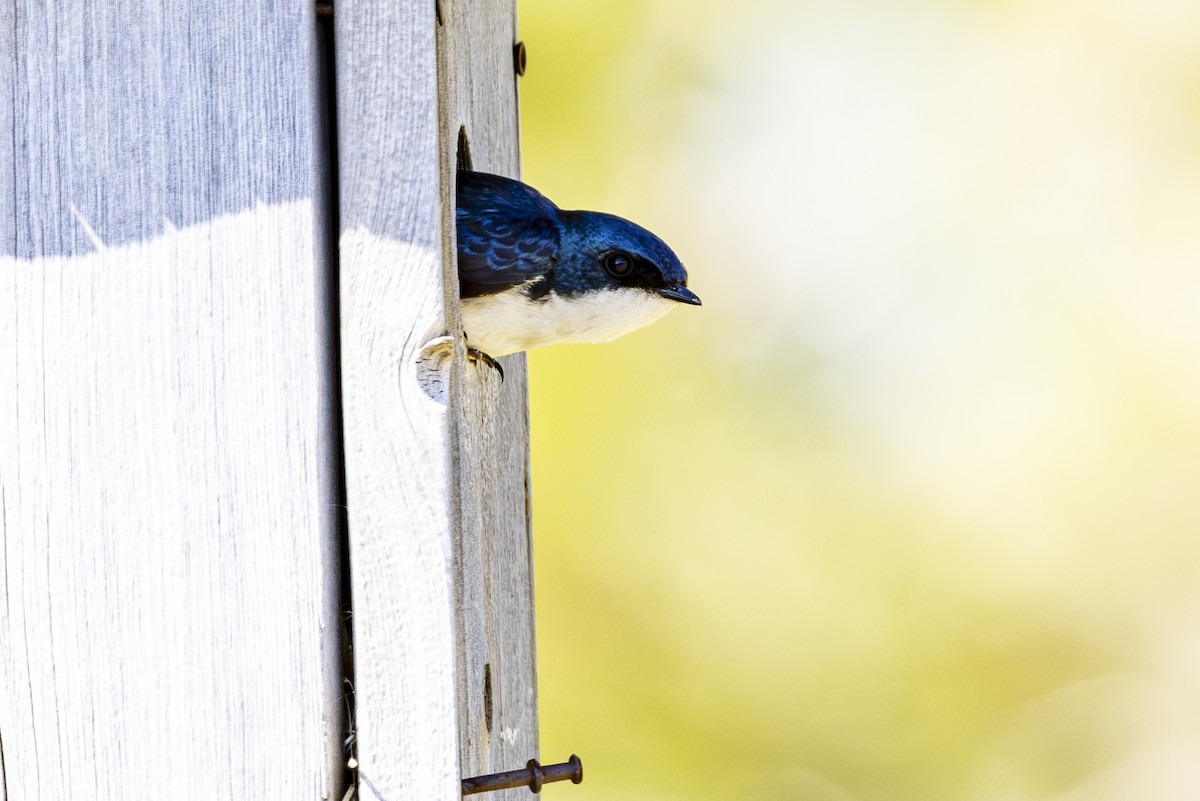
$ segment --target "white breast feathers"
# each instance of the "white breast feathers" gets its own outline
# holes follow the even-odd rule
[[[662,317],[679,303],[645,290],[628,288],[595,291],[574,297],[564,297],[552,292],[542,299],[530,300],[522,286],[501,293],[464,300],[462,306],[463,326],[469,345],[492,356],[497,356],[563,342],[605,342],[644,326]]]

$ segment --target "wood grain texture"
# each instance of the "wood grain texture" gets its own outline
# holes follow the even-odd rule
[[[452,536],[457,521],[450,502],[455,484],[450,458],[449,407],[426,394],[418,379],[418,359],[425,344],[445,329],[446,305],[442,253],[444,196],[440,184],[434,3],[415,0],[350,0],[338,3],[335,19],[338,114],[343,407],[355,663],[356,732],[359,791],[364,799],[459,799],[455,694]]]
[[[433,3],[344,0],[337,9],[344,394],[355,640],[360,789],[366,797],[457,799],[459,777],[521,766],[538,752],[528,502],[528,416],[524,356],[505,358],[505,381],[483,364],[466,363],[459,322],[453,255],[453,169],[458,129],[465,124],[477,168],[517,174],[516,100],[512,58],[514,11],[513,2],[440,2],[442,25],[438,26]],[[441,402],[422,389],[420,361],[425,344],[452,331]],[[491,703],[485,703],[484,674],[491,675]]]
[[[483,364],[469,365],[454,408],[462,522],[457,606],[460,622],[458,693],[460,710],[460,758],[464,776],[521,768],[538,754],[536,674],[529,491],[528,393],[525,355],[504,357],[504,381]],[[519,178],[517,86],[513,57],[516,34],[515,4],[510,0],[460,1],[442,4],[443,26],[440,30],[442,142],[453,147],[462,129],[469,140],[472,168]],[[496,794],[501,798],[529,798],[528,789],[516,788]],[[452,149],[443,160],[447,180],[456,155]]]
[[[323,188],[316,99],[316,31],[311,2],[231,0],[214,15],[209,3],[62,4],[18,1],[0,21],[0,141],[14,144],[0,159],[0,613],[0,734],[8,799],[171,798],[329,798],[340,794],[341,691],[337,665],[336,471]]]

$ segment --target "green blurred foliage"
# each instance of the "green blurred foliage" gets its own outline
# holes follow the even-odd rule
[[[587,799],[1174,799],[1200,796],[1200,593],[1196,589],[1200,552],[1200,147],[1200,11],[1183,2],[713,2],[520,2],[529,69],[521,84],[524,177],[561,205],[620,212],[652,228],[679,251],[706,306],[680,309],[652,327],[605,346],[562,346],[530,354],[542,753],[546,760],[581,754],[588,778],[579,788],[545,790]]]

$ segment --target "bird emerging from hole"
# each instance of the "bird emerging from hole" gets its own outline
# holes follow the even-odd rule
[[[459,171],[457,191],[457,244],[463,327],[473,356],[499,367],[491,358],[556,343],[608,341],[657,320],[679,304],[701,305],[700,298],[687,287],[687,272],[671,249],[654,234],[620,217],[599,212],[562,210],[523,182],[485,173]]]

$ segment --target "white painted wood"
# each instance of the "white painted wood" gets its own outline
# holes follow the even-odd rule
[[[215,13],[211,3],[60,4],[19,1],[0,17],[0,361],[0,733],[8,799],[173,798],[287,799],[340,797],[342,726],[337,628],[336,467],[321,145],[315,99],[318,76],[312,3],[298,0],[229,0]]]
[[[442,24],[438,26],[432,1],[340,0],[337,7],[343,383],[353,599],[360,790],[367,798],[458,799],[460,776],[519,767],[538,754],[528,502],[528,415],[524,357],[506,357],[504,382],[486,365],[465,362],[453,268],[453,169],[458,129],[466,124],[475,167],[515,175],[518,169],[515,78],[511,61],[515,26],[512,0],[440,2]],[[425,345],[452,331],[449,349],[440,356]],[[484,673],[491,674],[491,721],[485,720]],[[427,370],[440,363],[450,378],[430,381]],[[530,797],[523,788],[503,795]]]

